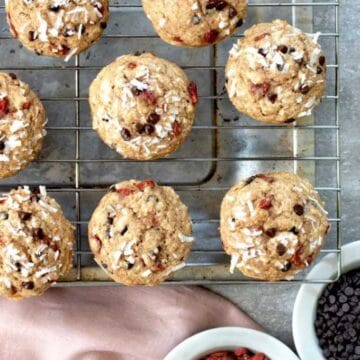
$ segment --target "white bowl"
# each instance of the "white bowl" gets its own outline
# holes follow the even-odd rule
[[[272,360],[299,360],[297,356],[285,345],[275,338],[262,332],[250,329],[237,327],[223,327],[205,331],[188,338],[171,351],[163,360],[197,360],[201,357],[216,351],[225,350],[234,350],[239,347],[245,347],[255,352],[261,352],[265,354]]]
[[[318,339],[316,335],[314,325],[318,300],[327,285],[328,284],[303,284],[300,289],[295,302],[292,327],[294,340],[297,351],[302,360],[325,360],[318,343]],[[338,254],[329,254],[312,269],[307,278],[311,280],[326,279],[334,279],[338,273],[337,262]],[[360,267],[360,240],[349,244],[342,247],[341,258],[341,262],[342,274],[349,271]]]

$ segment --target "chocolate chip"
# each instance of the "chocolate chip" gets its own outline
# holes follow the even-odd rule
[[[36,228],[38,229],[34,229],[32,233],[34,237],[39,238],[37,239],[41,239],[40,240],[45,238],[45,235],[42,229],[40,228]]]
[[[283,53],[284,54],[286,54],[288,51],[288,47],[285,45],[279,45],[277,48],[277,50]]]
[[[209,31],[204,35],[204,41],[210,44],[214,43],[217,39],[219,34],[219,31],[214,29]]]
[[[236,27],[241,27],[243,24],[243,19],[239,19],[237,23],[236,22]]]
[[[142,92],[142,91],[135,87],[133,87],[132,86],[131,91],[134,96],[140,96]]]
[[[303,215],[304,213],[304,209],[302,205],[299,204],[295,204],[297,205],[294,205],[293,209],[295,213],[299,216]]]
[[[260,48],[258,51],[258,53],[264,57],[266,57],[267,53],[266,52],[263,48]]]
[[[229,5],[229,18],[231,19],[237,16],[238,12],[237,11],[233,6]]]
[[[35,36],[35,32],[33,31],[29,31],[28,34],[28,40],[32,42],[33,41],[36,39]]]
[[[268,98],[270,102],[274,104],[276,102],[278,95],[274,93],[269,93],[267,94],[267,98]]]
[[[0,141],[0,151],[3,151],[5,148],[5,142],[4,141]]]
[[[296,51],[297,50],[293,47],[290,47],[289,49],[289,53],[292,53]]]
[[[280,256],[284,255],[287,251],[287,248],[281,243],[279,243],[276,248],[276,251],[279,256]]]
[[[302,58],[297,58],[299,59],[295,59],[295,61],[299,66],[303,64],[304,59]]]
[[[136,125],[136,129],[139,134],[145,133],[144,132],[144,124],[138,123]]]
[[[128,262],[126,263],[127,265],[127,270],[131,270],[134,266],[136,264],[133,264]]]
[[[321,67],[317,67],[317,71],[316,69],[317,74],[321,74],[323,71]]]
[[[14,264],[17,270],[17,272],[20,272],[22,267],[21,263],[17,262]]]
[[[0,220],[7,220],[9,217],[8,213],[3,211],[1,212],[0,213]]]
[[[227,7],[228,3],[225,1],[219,0],[218,2],[217,0],[216,9],[217,11],[221,11]]]
[[[292,118],[285,120],[284,123],[292,123],[296,121],[296,119]]]
[[[26,221],[30,220],[30,219],[32,215],[31,213],[27,212],[21,212],[19,215],[21,220],[24,221]]]
[[[131,132],[126,128],[122,128],[121,133],[122,138],[126,141],[132,140],[131,139]]]
[[[49,6],[49,8],[48,9],[53,12],[58,12],[60,10],[60,6]]]
[[[107,223],[110,225],[112,225],[114,221],[114,218],[109,216],[107,218]]]
[[[321,66],[325,66],[324,65],[326,61],[326,60],[325,56],[320,56],[319,59],[319,63]]]
[[[245,182],[246,185],[248,185],[253,182],[256,178],[256,176],[252,176],[248,178]]]
[[[306,94],[310,91],[310,87],[308,85],[302,84],[304,85],[301,85],[299,89],[301,93],[305,95]]]
[[[27,281],[29,282],[24,282],[22,283],[22,287],[25,289],[30,290],[34,289],[34,282],[32,281]]]
[[[154,126],[150,124],[146,124],[145,126],[144,124],[144,130],[145,134],[150,135],[155,131],[155,130]]]
[[[11,79],[16,80],[17,79],[17,75],[14,73],[9,73],[9,77],[10,75]]]
[[[275,236],[277,231],[277,229],[275,228],[269,228],[269,229],[265,231],[265,234],[271,238]]]
[[[276,64],[276,66],[278,70],[278,71],[282,71],[284,68],[284,64]]]
[[[292,266],[291,262],[287,262],[282,266],[281,270],[282,272],[286,272],[290,270]]]
[[[100,25],[101,29],[106,29],[107,27],[107,23],[105,22],[101,22]]]
[[[128,230],[128,226],[125,226],[121,232],[120,233],[121,236],[124,236]]]
[[[159,115],[155,113],[152,113],[148,116],[147,121],[148,123],[153,125],[157,124],[160,120],[160,115]]]
[[[296,235],[300,233],[299,232],[298,230],[294,225],[289,231]]]

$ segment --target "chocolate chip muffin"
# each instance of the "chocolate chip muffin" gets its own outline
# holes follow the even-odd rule
[[[192,225],[187,208],[181,201],[172,188],[159,186],[153,181],[142,181],[130,180],[112,186],[111,191],[104,196],[91,218],[89,225],[89,242],[96,261],[113,280],[128,285],[156,285],[168,278],[170,274],[184,266],[184,262],[189,254],[193,240],[192,233]]]
[[[46,290],[62,275],[72,267],[72,249],[74,241],[74,228],[64,216],[60,207],[55,200],[48,196],[44,187],[40,186],[39,191],[30,191],[29,187],[25,186],[4,194],[0,198],[0,295],[14,300],[18,300],[42,294]]]
[[[326,211],[322,200],[309,182],[291,173],[270,173],[253,176],[231,188],[224,198],[221,207],[221,216],[220,227],[221,237],[225,251],[231,256],[231,273],[236,268],[249,277],[272,281],[291,278],[305,267],[309,266],[319,253],[329,228]]]
[[[106,27],[109,15],[108,0],[74,0],[70,1],[58,0],[7,0],[6,5],[7,19],[13,36],[21,41],[25,47],[39,55],[43,55],[53,57],[64,57],[66,61],[72,56],[85,50],[101,37],[103,31]]]
[[[166,42],[173,45],[183,47],[202,47],[214,44],[232,35],[239,26],[241,26],[246,15],[247,9],[247,0],[229,0],[225,1],[221,0],[184,0],[180,1],[174,0],[142,0],[144,11],[151,22],[154,28],[161,38]]]
[[[264,23],[255,25],[245,32],[245,37],[237,42],[230,51],[230,56],[226,68],[226,87],[231,101],[239,111],[257,120],[268,123],[290,123],[299,118],[311,115],[325,91],[326,63],[325,57],[317,41],[318,34],[312,37],[291,26],[286,21],[276,20],[271,23]]]
[[[28,85],[18,79],[14,73],[9,74],[0,72],[0,178],[6,178],[14,175],[24,168],[32,161],[33,161],[41,149],[43,138],[46,134],[45,127],[46,120],[44,107],[34,92],[30,89]]]
[[[89,98],[94,128],[105,143],[127,158],[139,160],[149,160],[164,157],[176,150],[183,142],[191,130],[198,100],[196,84],[189,81],[185,73],[175,64],[148,53],[139,56],[131,55],[122,56],[102,70],[91,85]]]

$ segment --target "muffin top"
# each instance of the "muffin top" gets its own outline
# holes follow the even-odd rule
[[[14,175],[22,169],[35,158],[41,148],[43,138],[46,134],[45,127],[46,120],[44,107],[37,96],[31,90],[28,85],[18,79],[16,75],[12,73],[9,74],[0,72],[0,178],[5,178]]]
[[[313,110],[320,100],[325,90],[326,69],[325,62],[325,57],[317,41],[318,34],[312,37],[291,26],[286,21],[276,20],[271,23],[264,23],[255,25],[245,32],[245,37],[239,40],[230,51],[230,56],[226,68],[226,86],[230,99],[238,110],[257,120],[269,123],[289,123],[294,121],[298,118],[311,115]]]
[[[247,9],[247,0],[200,0],[196,1],[190,0],[184,0],[180,1],[174,0],[142,0],[144,10],[156,31],[163,40],[173,45],[183,47],[202,47],[214,44],[232,35],[237,28],[241,26],[246,15]]]
[[[189,81],[183,70],[173,63],[148,53],[139,56],[129,55],[121,56],[114,62],[103,69],[91,85],[89,98],[93,120],[93,128],[97,131],[104,142],[124,156],[131,159],[144,160],[154,159],[166,156],[177,149],[190,132],[193,122],[198,100],[196,84]]]
[[[319,252],[329,228],[326,211],[322,200],[309,182],[291,173],[270,173],[256,175],[234,186],[225,196],[221,206],[221,236],[225,251],[232,256],[231,272],[237,267],[245,274],[251,277],[268,280],[290,279],[300,270],[310,265]]]
[[[66,60],[72,56],[81,52],[86,49],[99,38],[106,27],[109,15],[108,0],[7,0],[6,5],[7,19],[13,36],[17,38],[30,50],[35,52],[39,55],[55,57],[65,57]]]
[[[190,252],[192,241],[192,225],[187,208],[182,202],[172,188],[159,186],[154,182],[149,180],[145,181],[130,180],[114,185],[109,193],[104,196],[93,214],[89,224],[89,242],[97,262],[114,280],[127,285],[154,285],[163,281],[174,271],[184,266],[184,262]]]
[[[72,262],[72,249],[74,241],[74,228],[66,218],[57,202],[46,194],[46,189],[42,186],[37,190],[31,191],[28,186],[24,186],[5,194],[0,197],[0,295],[13,299],[20,299],[41,294],[55,282],[63,274],[70,269]]]

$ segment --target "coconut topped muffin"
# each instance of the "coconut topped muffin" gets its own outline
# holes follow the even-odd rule
[[[180,1],[174,0],[142,0],[144,10],[156,31],[163,40],[173,45],[183,47],[202,47],[214,44],[232,35],[238,27],[242,25],[247,11],[247,0],[185,0]]]
[[[93,120],[93,126],[105,143],[127,158],[139,160],[149,160],[164,157],[176,150],[184,141],[192,128],[198,99],[196,84],[190,81],[182,69],[175,64],[148,53],[139,56],[125,55],[120,57],[102,70],[91,85],[89,97]]]
[[[7,18],[12,34],[22,42],[26,48],[40,55],[55,57],[65,57],[66,60],[72,56],[85,50],[98,40],[106,27],[109,15],[108,0],[6,0],[6,6]]]
[[[62,275],[69,270],[72,264],[72,250],[74,242],[74,229],[70,222],[65,218],[61,209],[57,202],[47,195],[45,187],[41,186],[38,190],[31,191],[28,186],[24,186],[5,194],[0,197],[0,295],[15,300],[21,299],[42,294],[46,290]]]
[[[289,123],[294,121],[298,118],[311,115],[314,109],[318,105],[325,90],[326,68],[326,60],[320,46],[317,42],[318,34],[312,37],[293,27],[283,20],[276,20],[271,23],[262,23],[253,26],[245,32],[245,37],[239,40],[230,51],[230,56],[226,68],[226,87],[231,101],[238,110],[257,120],[269,123]]]
[[[221,223],[220,228],[223,245],[225,250],[231,257],[231,273],[237,268],[246,275],[255,278],[269,280],[291,279],[298,272],[311,264],[320,251],[329,228],[326,211],[322,200],[309,182],[291,173],[270,173],[256,175],[234,186],[225,196],[221,206]]]
[[[111,188],[110,192],[103,197],[91,218],[89,225],[89,242],[97,262],[108,274],[115,281],[128,285],[155,285],[167,279],[171,273],[185,266],[184,260],[188,257],[194,239],[192,235],[192,225],[187,208],[182,202],[172,188],[159,186],[151,180],[143,181],[130,180],[117,184]]]
[[[36,157],[40,150],[42,145],[43,139],[46,134],[45,126],[46,122],[45,113],[45,109],[36,94],[32,91],[28,85],[18,79],[14,73],[9,74],[0,72],[0,178],[5,178],[14,175],[27,166]]]

